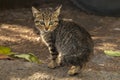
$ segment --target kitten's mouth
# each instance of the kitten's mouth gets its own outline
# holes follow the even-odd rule
[[[43,31],[46,32],[50,32],[47,30]]]
[[[44,32],[50,32],[52,31],[48,29],[47,31],[45,28]]]
[[[47,29],[47,31],[45,28],[44,32],[51,32],[55,30],[53,30]]]

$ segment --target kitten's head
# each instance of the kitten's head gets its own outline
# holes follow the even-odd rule
[[[32,11],[34,19],[35,24],[38,29],[43,32],[49,32],[55,30],[59,21],[58,16],[59,18],[60,10],[62,6],[60,6],[55,9],[49,8],[40,9],[36,9],[35,7],[32,7]]]

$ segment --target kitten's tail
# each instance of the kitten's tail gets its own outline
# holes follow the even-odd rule
[[[90,53],[87,52],[89,51],[85,51],[85,52],[77,54],[71,55],[64,55],[63,60],[64,65],[65,64],[72,65],[77,65],[81,67],[82,68],[85,63],[86,65],[86,62],[88,62],[92,54],[92,52]]]

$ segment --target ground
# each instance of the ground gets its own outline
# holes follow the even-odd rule
[[[38,64],[25,61],[17,59],[18,60],[0,60],[0,80],[119,80],[120,78],[120,57],[112,57],[104,54],[104,50],[120,50],[120,18],[118,17],[98,16],[99,15],[88,14],[82,11],[77,8],[72,4],[69,2],[63,2],[63,6],[62,11],[61,13],[63,17],[67,19],[71,19],[77,23],[78,24],[84,27],[91,35],[94,42],[95,47],[94,48],[94,54],[93,58],[89,61],[87,65],[79,75],[72,77],[71,77],[66,74],[68,69],[68,66],[52,69],[47,68],[47,64],[46,63],[48,62],[49,54],[47,47],[43,44],[39,36],[33,31],[34,24],[31,11],[32,10],[23,8],[24,9],[5,10],[0,12],[0,45],[9,47],[11,48],[13,52],[19,53],[34,53],[38,58],[44,62],[43,64]],[[42,5],[40,6],[46,6],[46,4]]]

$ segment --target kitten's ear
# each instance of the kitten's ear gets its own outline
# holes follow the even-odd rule
[[[36,17],[36,14],[40,13],[40,11],[34,7],[32,5],[32,12],[34,17]]]
[[[59,16],[60,14],[60,10],[61,12],[62,5],[58,6],[55,10],[55,12],[54,12],[56,16]]]

